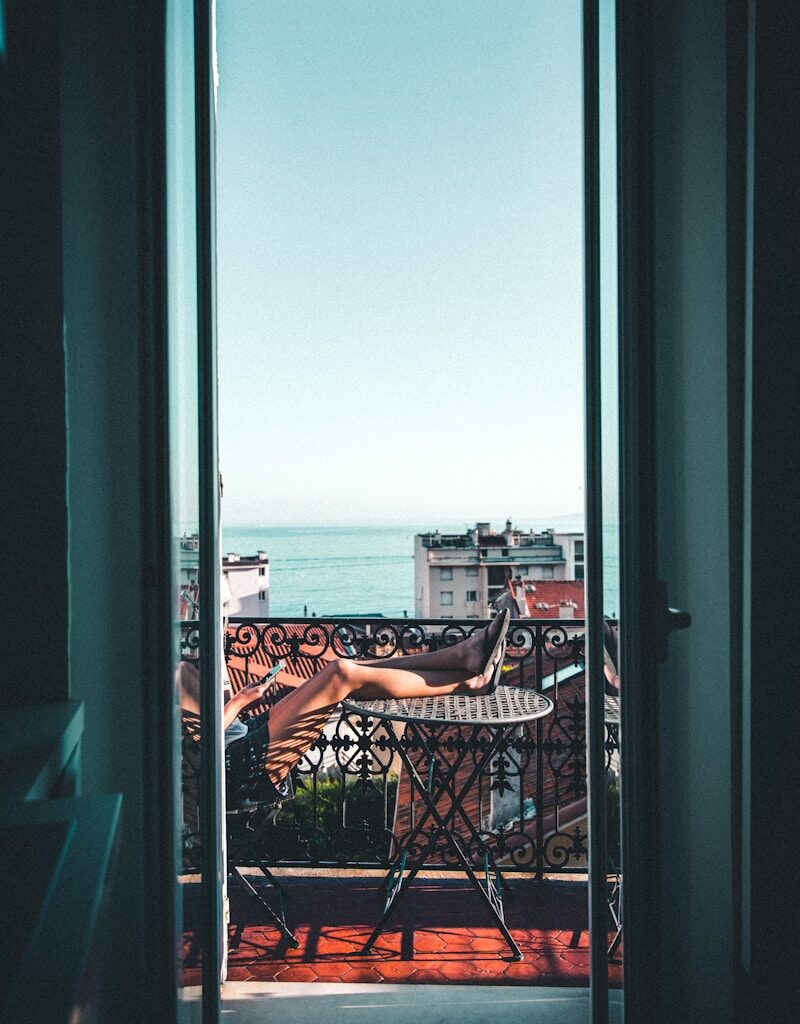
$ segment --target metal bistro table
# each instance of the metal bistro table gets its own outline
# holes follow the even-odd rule
[[[516,687],[498,686],[493,694],[478,696],[462,694],[420,698],[341,702],[345,712],[405,724],[405,739],[396,737],[393,729],[387,729],[389,741],[407,770],[413,793],[418,793],[425,809],[394,854],[385,882],[386,900],[383,915],[363,948],[363,952],[369,952],[432,850],[443,840],[484,903],[511,950],[515,960],[522,960],[522,953],[505,925],[502,899],[503,877],[464,807],[464,799],[480,775],[496,755],[502,739],[508,730],[547,715],[553,710],[553,702],[542,694]],[[457,744],[452,759],[437,756],[440,735],[450,727],[487,727],[491,736],[483,748],[473,743]],[[478,876],[455,831],[455,819],[458,814],[483,856],[483,882]],[[409,745],[422,750],[427,769],[424,779],[409,755]],[[470,753],[473,759],[466,778],[457,790],[457,773]],[[411,858],[408,851],[420,840],[419,854]],[[434,820],[426,835],[423,830],[430,818]],[[444,797],[445,809],[443,813],[436,807]]]

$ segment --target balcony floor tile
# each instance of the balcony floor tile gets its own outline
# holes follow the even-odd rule
[[[370,954],[360,952],[383,908],[379,877],[350,876],[346,871],[318,875],[282,873],[287,915],[301,946],[292,950],[256,904],[234,888],[231,892],[231,935],[241,928],[240,945],[229,953],[229,976],[235,980],[374,983],[586,986],[589,980],[587,884],[580,881],[545,881],[516,877],[511,881],[516,896],[505,900],[506,924],[523,952],[523,961],[515,962],[479,899],[465,881],[434,875],[418,881],[406,896]],[[608,966],[611,987],[620,987],[622,980],[621,952]],[[185,971],[184,982],[198,972],[196,966]]]

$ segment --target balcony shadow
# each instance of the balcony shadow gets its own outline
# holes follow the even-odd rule
[[[229,953],[229,978],[233,981],[438,983],[575,986],[588,985],[589,967],[587,890],[585,882],[510,878],[514,896],[506,899],[506,922],[523,953],[523,962],[512,962],[507,946],[475,894],[462,880],[429,875],[411,889],[370,954],[361,950],[383,908],[379,877],[326,873],[325,877],[286,873],[281,880],[286,889],[287,913],[300,944],[292,950],[253,903],[231,893],[231,936],[238,934],[238,946]],[[621,960],[610,964],[611,986],[621,985]]]

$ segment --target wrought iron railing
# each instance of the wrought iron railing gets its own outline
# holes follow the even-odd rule
[[[586,871],[588,844],[586,829],[586,743],[583,621],[561,619],[515,620],[511,626],[503,681],[544,692],[555,702],[552,715],[515,728],[505,736],[497,753],[468,796],[472,820],[478,823],[479,835],[460,835],[462,846],[480,864],[486,846],[506,871],[533,871],[540,875]],[[384,865],[413,827],[419,810],[407,783],[398,772],[386,722],[344,714],[335,716],[295,769],[296,796],[285,807],[266,841],[264,856],[271,865],[366,866]],[[300,678],[307,678],[332,658],[375,659],[432,651],[461,640],[484,623],[475,620],[350,618],[289,618],[256,620],[230,619],[224,647],[233,684],[238,689],[280,657]],[[488,739],[486,726],[445,727],[437,737],[438,756],[468,748],[477,752]],[[609,723],[606,733],[607,762],[613,767],[618,749],[617,727]],[[185,649],[190,657],[199,642],[195,623],[185,623]],[[438,849],[427,869],[445,869],[452,865],[446,851]],[[412,737],[398,736],[412,760],[424,758]]]

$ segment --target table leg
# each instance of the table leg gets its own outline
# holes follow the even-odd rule
[[[405,872],[408,846],[420,835],[432,809],[438,818],[434,805],[446,791],[453,792],[448,788],[450,779],[457,772],[467,753],[466,749],[460,752],[452,764],[448,765],[448,770],[434,795],[431,790],[431,773],[428,778],[428,786],[424,783],[407,752],[398,746],[398,752],[407,769],[412,792],[418,791],[427,809],[416,824],[404,843],[404,849],[398,851],[399,868],[390,867],[381,888],[387,893],[382,916],[361,952],[369,952],[394,911],[397,904],[405,894],[424,863],[427,855],[439,834],[451,839],[446,828],[440,828],[427,840],[420,855],[406,875]],[[415,729],[418,740],[428,755],[429,764],[433,755],[419,732]]]
[[[458,811],[475,839],[482,844],[479,834],[461,805],[461,801],[480,772],[494,755],[502,737],[502,729],[493,734],[492,742],[473,768],[467,781],[458,794],[451,782],[467,754],[467,748],[461,751],[449,767],[435,793],[423,783],[415,766],[402,746],[398,746],[398,752],[407,768],[412,789],[418,792],[427,808],[408,839],[418,836],[429,817],[433,817],[438,828],[428,841],[422,855],[409,874],[403,877],[405,862],[401,860],[400,875],[389,891],[382,916],[363,948],[363,952],[369,952],[385,926],[399,901],[406,893],[425,860],[425,856],[439,834],[455,854],[470,882],[479,894],[512,952],[513,960],[522,960],[522,953],[505,925],[501,893],[502,876],[488,850],[484,848],[484,861],[486,876],[485,889],[476,875],[472,865],[456,840],[451,827]],[[446,792],[450,797],[450,806],[444,818],[435,805]],[[490,877],[490,863],[495,875],[494,887]],[[423,749],[431,755],[422,739]]]

